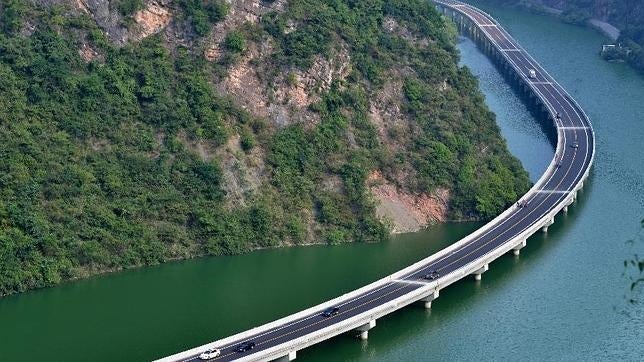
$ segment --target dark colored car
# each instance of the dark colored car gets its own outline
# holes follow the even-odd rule
[[[253,349],[256,345],[256,343],[251,341],[245,341],[238,345],[235,350],[240,353],[248,351]]]
[[[429,280],[434,280],[440,277],[440,275],[438,271],[434,270],[424,276],[423,278]]]
[[[338,314],[339,310],[339,307],[335,306],[334,307],[330,307],[324,310],[321,315],[324,317],[328,317],[327,318]]]
[[[579,148],[579,143],[577,142],[573,142],[571,146],[571,147],[575,149]]]

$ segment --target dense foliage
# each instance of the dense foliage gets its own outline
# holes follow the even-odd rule
[[[316,55],[326,56],[341,41],[349,46],[355,70],[348,84],[334,84],[312,108],[321,117],[317,126],[291,125],[278,129],[236,107],[233,101],[217,94],[209,80],[218,77],[221,64],[206,63],[201,53],[178,47],[169,49],[158,35],[120,48],[111,44],[88,15],[74,15],[62,7],[39,8],[23,0],[2,0],[0,42],[0,274],[0,296],[99,272],[209,254],[214,255],[239,253],[258,248],[305,241],[312,231],[316,239],[332,243],[384,240],[388,230],[377,220],[365,180],[374,169],[394,170],[404,163],[413,164],[418,176],[405,186],[419,192],[430,192],[439,186],[454,190],[451,211],[453,218],[493,217],[529,187],[528,181],[517,160],[510,156],[470,72],[457,66],[454,32],[426,1],[291,0],[285,13],[265,15],[256,31],[273,38],[277,47],[271,61],[276,73],[310,66]],[[405,109],[415,122],[408,131],[413,142],[397,153],[388,152],[378,141],[376,128],[368,120],[368,91],[385,81],[387,70],[404,61],[415,71],[405,82]],[[269,180],[245,205],[226,205],[221,166],[217,157],[204,158],[187,147],[191,141],[204,141],[217,149],[238,133],[242,150],[264,149]],[[229,10],[220,2],[189,1],[178,2],[183,12],[179,20],[191,25],[197,35],[202,35]],[[395,17],[415,33],[432,40],[423,48],[381,30],[384,16]],[[225,40],[225,51],[232,55],[243,53],[254,34],[243,30],[231,32]],[[89,62],[82,61],[78,50],[87,41],[104,56]],[[141,6],[135,1],[121,1],[125,13]],[[284,32],[288,19],[300,25],[292,32]],[[34,29],[26,35],[24,19],[29,19]],[[328,180],[338,179],[339,188],[328,187]],[[449,85],[440,93],[436,86],[444,83]]]

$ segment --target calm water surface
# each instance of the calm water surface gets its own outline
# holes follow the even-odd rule
[[[371,360],[640,360],[644,353],[644,311],[624,304],[627,282],[621,277],[623,260],[634,252],[623,242],[633,236],[644,213],[644,80],[625,65],[604,63],[597,55],[600,45],[607,40],[593,30],[562,24],[554,19],[493,6],[485,2],[475,2],[493,15],[569,90],[591,117],[597,136],[597,155],[593,175],[569,215],[559,217],[547,235],[539,234],[530,239],[520,258],[504,257],[492,264],[480,283],[467,280],[443,290],[431,311],[410,307],[380,320],[365,343],[343,336],[299,352],[298,360],[320,361]],[[46,358],[52,360],[140,361],[159,357],[255,326],[356,288],[418,260],[450,244],[477,228],[477,223],[439,226],[423,232],[401,236],[383,244],[296,248],[262,251],[243,256],[200,259],[109,275],[0,299],[0,361]],[[461,40],[462,61],[477,77],[512,152],[520,158],[534,181],[544,171],[552,156],[553,149],[537,123],[489,61],[466,39]]]

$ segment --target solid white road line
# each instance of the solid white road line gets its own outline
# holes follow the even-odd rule
[[[537,193],[557,194],[569,194],[570,192],[571,191],[557,190],[538,190]]]
[[[411,280],[395,279],[397,280],[393,280],[393,282],[400,283],[411,284],[422,285],[426,285],[430,283],[431,282],[415,281]]]

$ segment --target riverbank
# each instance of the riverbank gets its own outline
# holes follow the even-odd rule
[[[588,20],[587,25],[599,31],[611,39],[612,41],[616,41],[620,37],[621,31],[617,27],[607,22],[603,21],[599,19],[592,18]],[[541,6],[539,9],[545,14],[554,16],[561,20],[563,20],[561,17],[563,10],[551,7],[545,6]],[[533,10],[536,9],[533,7],[525,6],[525,8]]]

